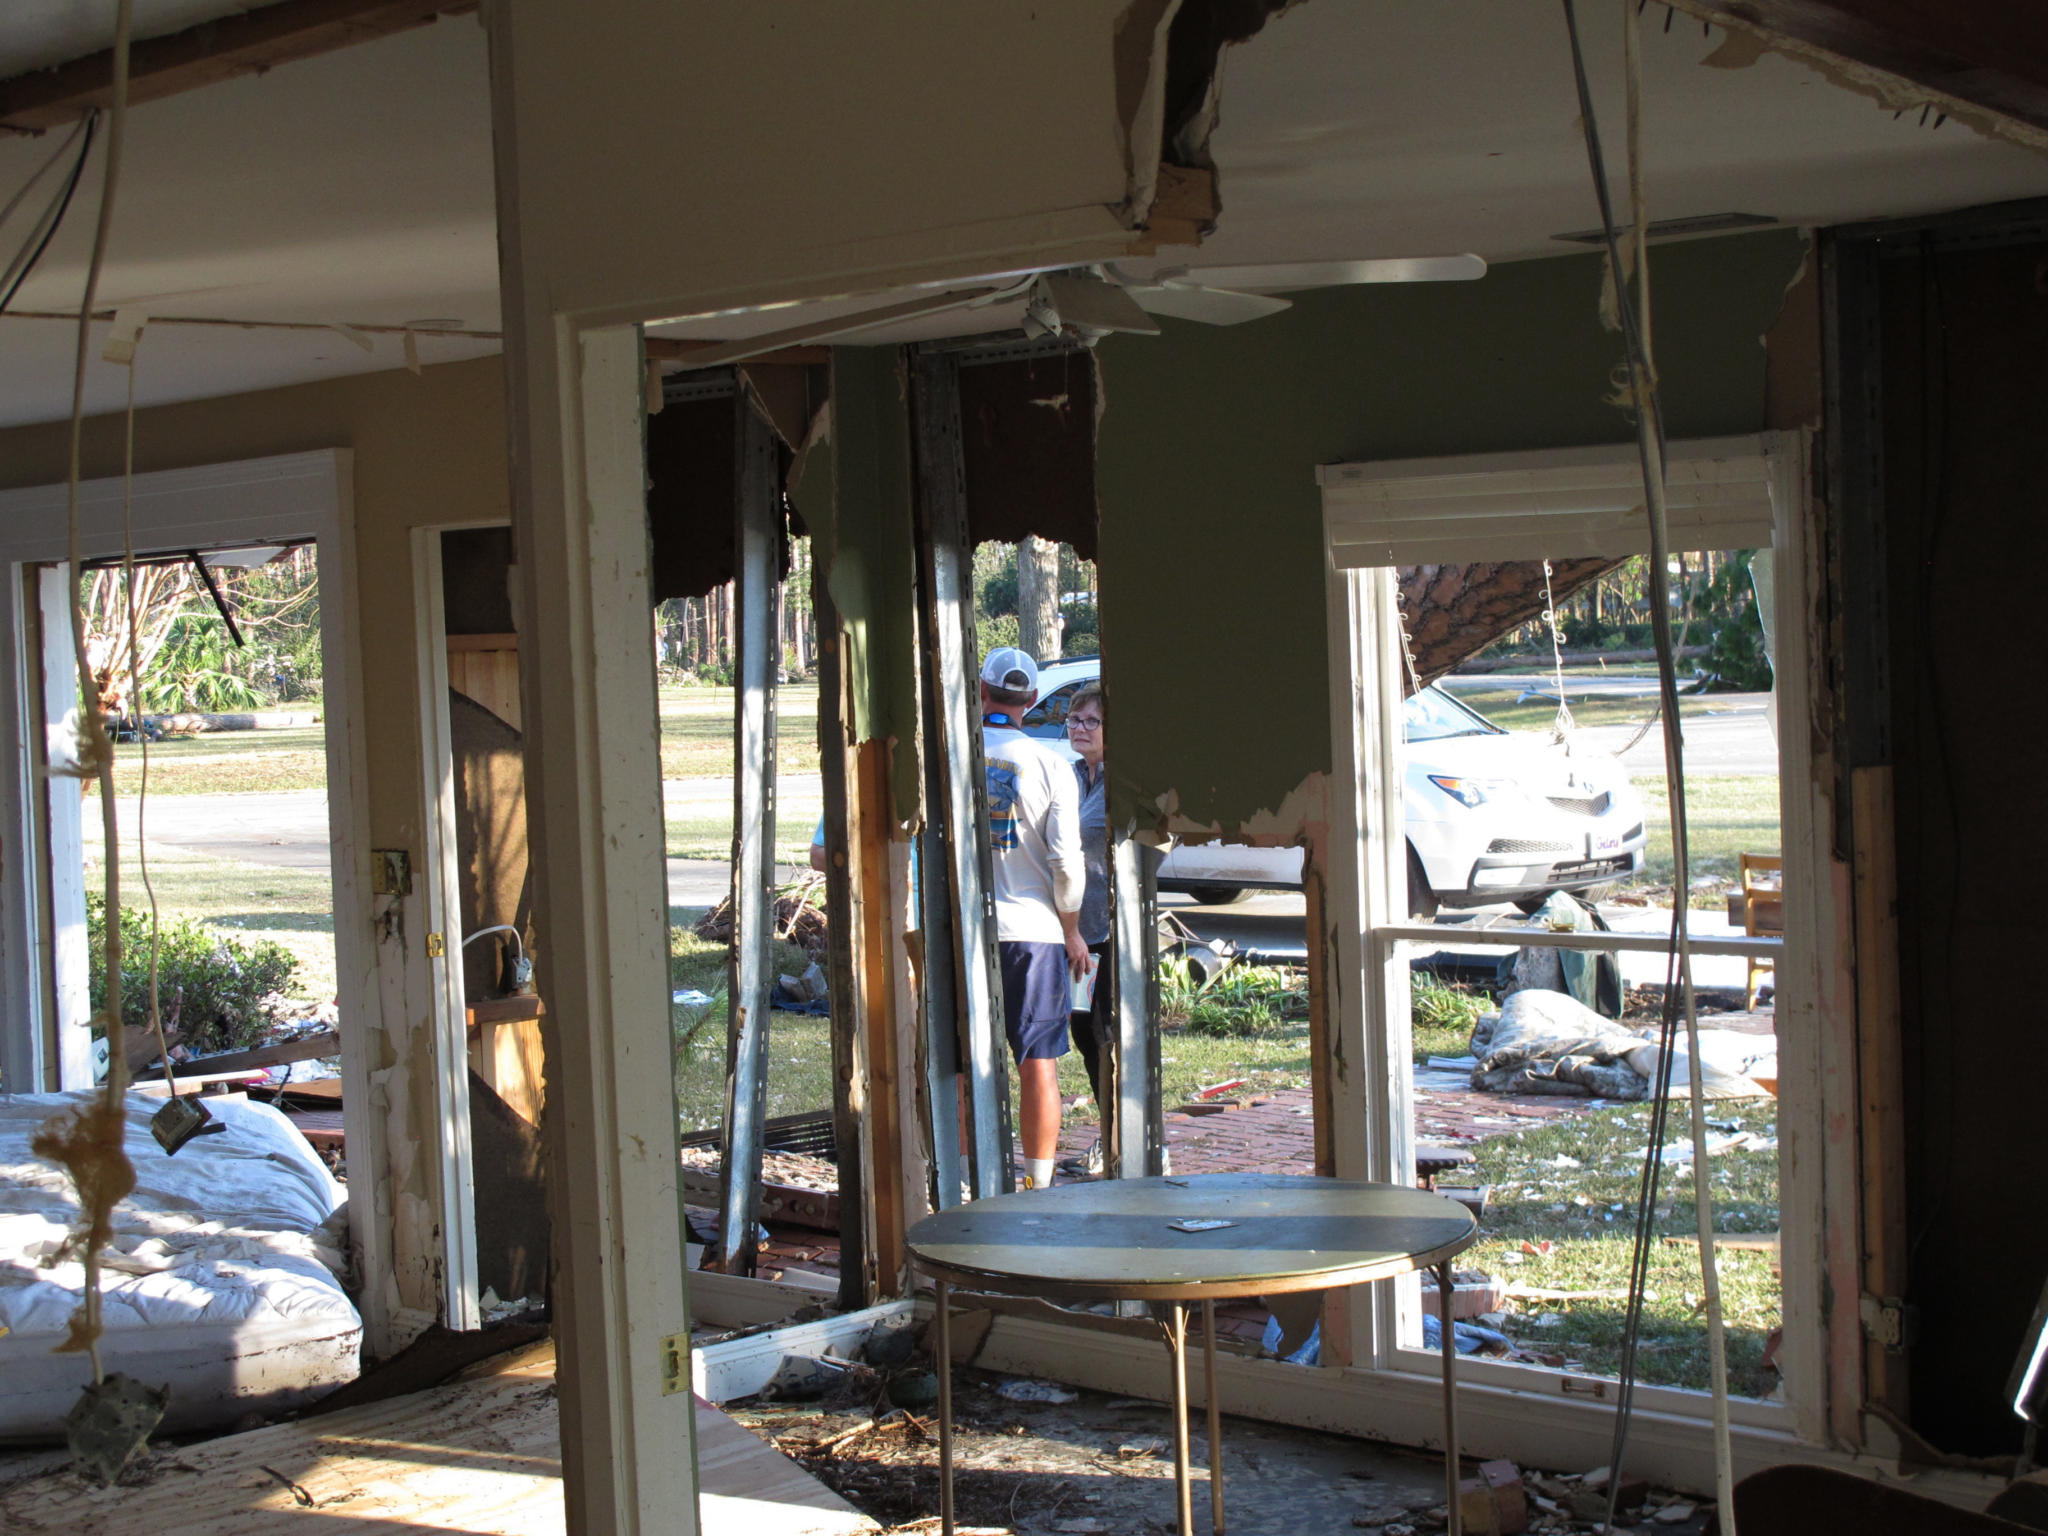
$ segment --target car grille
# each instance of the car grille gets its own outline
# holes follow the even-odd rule
[[[1577,851],[1577,845],[1566,842],[1501,838],[1493,840],[1486,851],[1491,854],[1540,854],[1571,853]]]
[[[1554,883],[1585,881],[1628,872],[1631,866],[1629,857],[1554,865],[1549,877]]]
[[[1548,797],[1551,804],[1568,813],[1585,816],[1598,816],[1606,813],[1611,803],[1611,795],[1608,791],[1591,798],[1577,798],[1553,796]]]

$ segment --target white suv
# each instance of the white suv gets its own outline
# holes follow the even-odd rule
[[[1643,806],[1621,766],[1612,757],[1576,755],[1540,733],[1505,731],[1437,687],[1410,696],[1404,707],[1404,736],[1408,746],[1404,791],[1410,911],[1426,918],[1439,908],[1511,902],[1533,912],[1553,891],[1566,890],[1590,897],[1641,868],[1647,839]],[[1236,899],[1251,889],[1300,889],[1303,850],[1210,843],[1175,846],[1159,869],[1160,889],[1186,891],[1209,903]],[[1024,716],[1023,729],[1074,756],[1066,741],[1064,717],[1075,690],[1099,676],[1099,659],[1081,658],[1041,666],[1039,700]]]

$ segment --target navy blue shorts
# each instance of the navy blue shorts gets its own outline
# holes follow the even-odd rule
[[[1014,1060],[1061,1057],[1068,1050],[1068,1025],[1072,994],[1070,974],[1064,944],[1006,941],[998,942],[1006,1033]]]

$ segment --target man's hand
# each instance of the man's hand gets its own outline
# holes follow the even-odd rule
[[[1080,936],[1077,925],[1068,925],[1065,930],[1063,938],[1071,976],[1077,982],[1086,976],[1090,957],[1088,945]]]

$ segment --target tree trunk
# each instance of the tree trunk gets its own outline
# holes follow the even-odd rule
[[[1402,612],[1419,687],[1428,685],[1515,628],[1542,619],[1546,603],[1544,568],[1541,561],[1405,566],[1396,572]],[[1551,561],[1550,598],[1555,604],[1622,564],[1623,560],[1591,557]]]
[[[1062,644],[1058,586],[1059,546],[1034,535],[1025,537],[1018,547],[1018,613],[1019,647],[1036,659],[1046,662],[1061,656]]]

